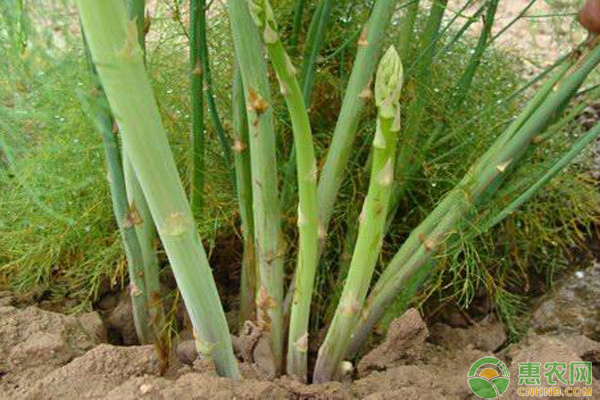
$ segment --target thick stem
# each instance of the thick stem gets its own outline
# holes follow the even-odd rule
[[[378,107],[378,125],[373,144],[371,173],[368,193],[359,220],[359,232],[346,282],[334,317],[324,342],[320,348],[313,379],[317,383],[328,381],[337,377],[361,309],[366,296],[382,245],[388,206],[393,182],[396,148],[400,126],[400,106],[398,102],[402,85],[402,70],[400,58],[392,47],[382,59],[377,76],[375,97]]]
[[[319,218],[326,232],[333,211],[333,207],[340,187],[344,178],[352,146],[356,133],[358,124],[365,101],[371,96],[370,82],[377,60],[383,36],[392,14],[395,2],[391,0],[377,0],[374,6],[370,17],[363,29],[359,39],[358,49],[353,68],[346,90],[344,98],[332,140],[318,185]]]
[[[240,326],[246,321],[255,319],[255,303],[258,275],[254,246],[254,226],[252,206],[252,183],[250,155],[248,150],[249,140],[249,130],[247,121],[246,108],[242,79],[239,67],[236,62],[232,92],[232,107],[234,144],[233,146],[236,176],[237,192],[241,221],[241,226],[244,243],[241,271]]]
[[[120,149],[117,138],[113,129],[113,118],[95,67],[92,62],[85,37],[86,55],[89,62],[93,86],[92,110],[95,123],[102,136],[104,152],[108,168],[109,184],[114,213],[121,236],[126,257],[130,282],[130,294],[132,301],[132,306],[134,322],[138,339],[141,344],[152,343],[154,336],[148,320],[148,307],[146,283],[144,277],[144,264],[143,251],[137,236],[128,202]]]
[[[232,348],[227,324],[210,267],[195,224],[173,157],[144,65],[142,50],[138,44],[135,24],[127,20],[125,8],[121,0],[79,0],[77,3],[92,57],[116,120],[121,128],[124,143],[147,200],[195,330],[199,349],[207,358],[212,358],[220,375],[239,379],[240,375]]]
[[[167,352],[165,334],[165,318],[160,286],[158,257],[156,248],[158,239],[154,222],[139,182],[127,154],[127,149],[124,145],[123,158],[123,168],[128,201],[131,212],[138,217],[134,222],[139,243],[141,247],[143,260],[144,278],[146,285],[146,293],[148,305],[149,319],[157,346],[161,351],[161,356],[165,356]],[[127,0],[128,7],[127,12],[128,18],[136,24],[139,45],[144,50],[144,61],[146,57],[145,37],[146,35],[145,0]]]
[[[414,29],[417,18],[419,12],[420,0],[415,0],[406,8],[406,13],[401,23],[398,46],[398,50],[401,58],[406,59],[408,55],[414,36]]]
[[[133,222],[142,253],[144,277],[148,307],[149,324],[151,325],[156,343],[161,351],[166,351],[165,330],[165,317],[160,285],[160,279],[159,262],[156,248],[158,240],[155,226],[152,216],[140,185],[127,154],[123,155],[123,169],[125,178],[126,190],[130,213],[135,216],[130,222]]]
[[[576,142],[567,153],[562,156],[556,163],[533,184],[513,201],[489,220],[485,225],[483,231],[488,230],[503,220],[515,211],[531,198],[543,187],[549,182],[558,174],[576,157],[594,140],[600,135],[600,124],[596,124],[593,128]]]
[[[546,96],[536,96],[525,110],[520,118],[514,122],[521,124],[509,127],[469,171],[457,186],[432,213],[438,216],[445,216],[430,233],[424,233],[419,239],[421,243],[414,251],[415,239],[412,234],[388,266],[371,292],[354,333],[353,339],[346,356],[351,357],[355,355],[374,324],[378,321],[406,282],[415,272],[425,264],[443,241],[450,230],[455,228],[456,224],[469,209],[484,196],[490,196],[489,189],[496,190],[500,187],[496,181],[502,181],[509,168],[513,166],[529,147],[533,138],[549,125],[556,115],[573,96],[589,74],[600,61],[600,47],[595,41],[590,43],[593,47],[584,49],[578,60],[573,57],[564,69],[577,62],[577,68],[568,75],[554,93],[549,93],[546,86],[541,92],[546,92]],[[565,70],[561,69],[554,75],[560,79],[563,75]],[[432,225],[428,218],[423,222]],[[537,103],[536,107],[531,106]]]
[[[282,371],[284,330],[283,326],[283,271],[284,243],[282,235],[277,172],[275,133],[273,123],[273,114],[267,68],[262,51],[259,33],[250,13],[247,2],[243,0],[229,0],[229,13],[237,61],[240,66],[246,100],[248,123],[250,130],[249,138],[252,178],[253,208],[256,256],[259,267],[260,286],[257,291],[257,318],[265,333],[270,334],[275,373]]]
[[[137,28],[138,34],[138,41],[145,54],[145,14],[146,0],[126,0],[127,10],[127,14],[129,19],[135,22]]]
[[[288,343],[287,373],[302,380],[306,380],[307,372],[308,328],[311,302],[317,263],[318,237],[318,213],[316,188],[317,182],[317,168],[309,118],[302,91],[296,77],[296,71],[281,42],[271,7],[268,0],[255,0],[253,4],[254,18],[265,42],[268,54],[278,78],[281,92],[285,99],[290,115],[296,151],[297,178],[299,194],[298,214],[297,221],[299,233],[299,246]]]
[[[427,242],[423,242],[403,265],[402,270],[391,278],[376,296],[374,291],[368,298],[362,311],[362,314],[353,328],[353,334],[345,356],[348,360],[355,357],[364,341],[368,335],[375,323],[381,319],[388,307],[398,295],[402,289],[408,285],[420,268],[426,267],[440,246],[446,239],[448,233],[455,224],[460,218],[460,214],[457,207],[451,207],[442,219],[438,220],[437,228],[433,229],[426,237]],[[393,293],[394,288],[398,289]]]

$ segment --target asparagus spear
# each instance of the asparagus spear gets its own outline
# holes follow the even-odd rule
[[[378,109],[377,129],[373,143],[373,159],[368,193],[361,213],[358,237],[347,278],[338,307],[324,342],[320,349],[313,378],[316,383],[324,382],[337,377],[357,320],[363,305],[381,248],[384,234],[386,218],[394,175],[396,148],[400,126],[400,107],[399,100],[403,82],[402,63],[395,49],[391,47],[383,57],[378,68],[375,86],[375,98]]]

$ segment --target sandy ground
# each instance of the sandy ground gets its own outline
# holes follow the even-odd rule
[[[550,65],[561,55],[569,51],[575,43],[582,41],[587,33],[577,24],[575,15],[571,15],[578,9],[577,1],[549,0],[537,0],[531,8],[509,29],[498,38],[498,44],[503,48],[518,55],[524,62],[524,67],[528,73],[533,72],[544,66]],[[531,0],[500,0],[494,32],[496,34],[515,19],[529,4]],[[454,5],[451,0],[449,6],[451,10],[458,11],[466,0],[459,0]],[[470,8],[471,12],[480,6],[479,5]],[[479,29],[481,23],[477,26],[474,30]],[[552,8],[550,3],[555,4]]]
[[[482,357],[496,356],[514,370],[517,362],[529,360],[546,360],[549,354],[554,361],[596,360],[600,353],[600,344],[578,334],[562,338],[532,333],[519,345],[505,349],[506,336],[502,327],[492,315],[465,329],[437,323],[428,327],[415,309],[411,310],[393,322],[383,343],[364,356],[354,371],[354,380],[316,385],[306,385],[286,377],[273,379],[262,366],[258,356],[260,343],[245,351],[240,344],[250,338],[242,335],[234,338],[244,380],[238,383],[217,376],[209,361],[172,355],[166,374],[152,346],[117,346],[106,343],[106,329],[97,313],[69,316],[41,309],[36,304],[23,304],[9,294],[0,292],[0,399],[21,400],[97,399],[118,400],[151,399],[155,400],[184,399],[344,399],[466,400],[474,397],[468,385],[467,375],[471,364]],[[518,399],[515,389],[506,393],[506,399]],[[596,382],[594,391],[600,390]]]

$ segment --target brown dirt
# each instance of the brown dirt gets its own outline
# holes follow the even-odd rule
[[[373,371],[385,370],[389,365],[419,361],[423,359],[426,348],[426,344],[425,340],[429,337],[429,332],[425,323],[421,318],[417,309],[411,309],[406,312],[404,316],[395,320],[390,324],[387,336],[383,343],[365,355],[358,364],[358,370],[359,376],[366,376]]]
[[[527,12],[524,17],[520,18],[514,25],[498,38],[497,43],[505,51],[512,52],[524,61],[523,66],[525,73],[533,73],[546,66],[551,64],[575,44],[580,42],[588,35],[578,24],[575,17],[567,14],[578,11],[578,2],[565,2],[558,8],[551,6],[548,1],[537,1]],[[531,0],[511,0],[501,2],[497,12],[494,34],[497,33],[517,17]],[[458,9],[460,5],[464,4],[464,0],[461,0],[453,9]],[[477,2],[470,11],[477,9],[481,3]],[[474,29],[475,31],[481,28],[481,24],[475,24]]]
[[[15,302],[9,297],[4,296],[1,300],[0,313],[0,399],[17,398],[25,394],[31,387],[32,383],[81,356],[106,339],[104,327],[97,313],[86,314],[76,317],[45,311],[33,306],[20,309],[9,304]]]
[[[235,339],[236,350],[245,379],[238,383],[218,376],[208,360],[185,360],[188,364],[179,361],[174,349],[169,373],[160,377],[161,363],[151,346],[115,346],[106,343],[105,327],[97,313],[69,316],[41,309],[35,306],[18,304],[9,295],[0,293],[0,399],[54,400],[59,399],[290,399],[471,399],[472,395],[466,381],[467,370],[473,362],[484,356],[491,355],[506,339],[498,322],[491,317],[467,328],[454,328],[439,323],[428,328],[416,310],[411,310],[391,324],[387,337],[380,346],[368,353],[359,364],[354,382],[335,382],[319,385],[306,385],[286,377],[269,379],[269,371],[261,365],[260,344],[261,338],[249,324],[241,337]],[[600,361],[600,343],[581,336],[561,338],[533,335],[519,345],[495,354],[509,364],[532,359],[543,361],[549,358]],[[188,351],[183,359],[194,353]]]

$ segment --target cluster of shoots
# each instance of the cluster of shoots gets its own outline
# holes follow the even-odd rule
[[[204,2],[190,0],[190,71],[193,117],[191,149],[193,164],[189,185],[185,185],[178,174],[145,69],[143,42],[144,1],[130,0],[127,9],[121,0],[78,0],[82,26],[91,56],[97,95],[107,99],[97,113],[110,171],[115,214],[120,223],[130,269],[131,292],[140,340],[146,342],[160,337],[161,312],[154,232],[158,232],[194,327],[198,351],[214,361],[220,375],[241,379],[218,293],[202,243],[196,229],[190,202],[201,216],[204,148],[202,98],[206,99],[226,160],[233,151],[232,175],[238,197],[244,242],[241,286],[241,320],[252,320],[269,340],[274,374],[286,373],[304,381],[309,380],[308,353],[317,337],[309,324],[316,276],[333,222],[331,216],[351,158],[358,122],[366,109],[376,109],[375,130],[368,159],[369,179],[358,220],[346,222],[358,226],[356,235],[348,240],[351,255],[343,290],[317,356],[312,382],[322,382],[342,378],[352,372],[352,364],[371,330],[398,295],[415,291],[415,277],[425,278],[445,246],[453,241],[464,221],[508,182],[532,147],[539,144],[547,127],[559,118],[600,59],[600,44],[596,36],[600,9],[598,1],[589,1],[579,17],[591,36],[543,76],[549,75],[530,102],[409,236],[386,265],[377,280],[373,279],[385,238],[406,189],[406,178],[418,172],[428,151],[444,144],[445,123],[441,120],[434,132],[422,132],[423,103],[418,91],[406,97],[406,81],[428,82],[448,1],[434,0],[429,8],[422,39],[418,37],[414,21],[425,8],[417,0],[404,5],[400,41],[385,50],[382,46],[391,17],[398,11],[394,0],[375,0],[370,16],[355,39],[358,48],[326,159],[317,161],[309,111],[315,60],[321,46],[332,1],[322,0],[315,12],[301,70],[296,67],[287,51],[297,51],[297,22],[291,42],[285,44],[269,0],[229,0],[229,15],[235,55],[235,70],[232,95],[232,131],[228,137],[220,123],[211,88],[205,28]],[[271,85],[276,84],[287,109],[293,135],[293,172],[284,177],[297,180],[297,247],[294,277],[286,287],[283,264],[288,250],[282,228],[281,208],[296,196],[281,194]],[[495,37],[490,36],[499,0],[487,0],[478,12],[484,23],[477,46],[456,84],[455,109],[460,109],[484,53]],[[511,201],[480,230],[490,229],[531,197],[600,133],[599,125],[575,143],[540,180]],[[409,47],[416,39],[422,47],[417,60],[406,59]],[[116,142],[113,125],[122,133],[122,144]],[[269,79],[269,67],[274,71],[276,83]],[[303,1],[298,1],[297,12],[302,13]]]

